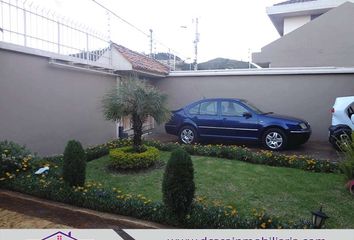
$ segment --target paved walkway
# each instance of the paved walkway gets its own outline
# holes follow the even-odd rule
[[[333,161],[335,162],[340,161],[341,157],[340,153],[336,152],[331,145],[327,142],[309,141],[307,143],[295,148],[281,151],[280,153],[290,155],[303,155],[310,156],[316,159]],[[170,135],[165,133],[152,133],[144,138],[151,140],[157,140],[163,142],[177,142],[178,140],[177,136]],[[247,147],[251,149],[256,151],[262,149],[257,145],[247,145]],[[245,144],[240,144],[243,145]]]
[[[71,228],[71,227],[64,225],[55,223],[51,221],[40,218],[27,215],[8,210],[0,208],[0,228],[7,228],[5,229],[15,228],[19,229],[24,228],[43,228],[56,229]]]
[[[0,189],[0,228],[78,228],[82,229],[87,228],[115,229],[126,228],[150,229],[165,228],[169,228],[169,227],[159,224],[119,215],[100,212],[56,202],[38,198],[31,196],[15,192]]]

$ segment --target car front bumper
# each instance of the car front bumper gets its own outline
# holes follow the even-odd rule
[[[300,145],[306,143],[309,139],[311,135],[312,132],[311,129],[304,129],[306,130],[302,130],[290,131],[289,136],[288,134],[289,139],[289,143],[295,145]]]

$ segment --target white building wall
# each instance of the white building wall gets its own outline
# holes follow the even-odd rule
[[[311,21],[311,16],[307,15],[309,16],[300,16],[290,17],[284,18],[284,35],[285,35],[302,26]]]

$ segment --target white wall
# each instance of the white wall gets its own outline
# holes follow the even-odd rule
[[[284,18],[284,35],[285,35],[298,28],[302,26],[311,21],[311,16],[297,16],[295,17],[290,17]]]

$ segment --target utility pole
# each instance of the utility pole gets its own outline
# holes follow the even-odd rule
[[[199,36],[198,27],[199,21],[198,23],[198,18],[196,18],[195,25],[196,23],[195,34],[195,38],[194,43],[195,53],[194,66],[194,70],[198,70],[198,61],[197,63],[198,55],[198,48]]]
[[[153,58],[153,36],[152,33],[153,35],[153,30],[151,29],[149,29],[150,33],[150,57]]]

